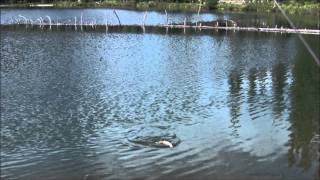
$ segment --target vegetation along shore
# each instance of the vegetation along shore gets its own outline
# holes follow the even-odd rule
[[[107,8],[128,9],[137,10],[174,11],[195,12],[202,11],[200,12],[219,11],[229,11],[248,12],[246,11],[255,12],[276,12],[278,10],[272,0],[174,0],[157,0],[153,1],[135,0],[102,0],[98,1],[88,0],[67,0],[63,1],[47,0],[49,1],[41,0],[5,0],[0,2],[0,7],[5,8]],[[319,11],[320,5],[319,1],[307,0],[283,0],[279,2],[282,8],[289,14],[312,14],[319,15]]]

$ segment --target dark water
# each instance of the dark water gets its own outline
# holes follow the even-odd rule
[[[319,141],[320,71],[296,35],[232,32],[209,35],[189,35],[177,34],[173,35],[124,33],[33,31],[9,31],[1,30],[1,179],[8,179],[220,179],[319,179]],[[305,36],[308,43],[319,54],[319,36]],[[176,146],[172,149],[155,146],[155,142],[160,140],[169,140]]]
[[[118,21],[112,9],[1,9],[1,18],[0,20],[1,24],[10,24],[20,20],[22,22],[24,21],[23,16],[34,21],[36,23],[40,23],[36,20],[41,17],[46,21],[49,22],[48,16],[51,18],[52,22],[67,23],[75,24],[75,17],[78,24],[79,24],[82,15],[83,23],[110,24],[118,24]],[[239,26],[272,27],[291,27],[282,14],[276,13],[251,13],[247,12],[239,13],[232,12],[224,13],[200,13],[200,15],[193,13],[172,13],[168,12],[168,23],[183,23],[185,19],[189,22],[204,21],[227,20],[233,20],[238,23]],[[320,29],[320,19],[318,16],[302,15],[288,15],[296,27],[301,28],[305,28]],[[145,12],[140,11],[120,10],[116,10],[122,24],[132,25],[135,24],[142,24]],[[146,16],[145,23],[147,25],[151,25],[166,24],[167,20],[165,12],[149,11]]]

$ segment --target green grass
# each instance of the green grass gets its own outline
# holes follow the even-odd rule
[[[219,3],[217,6],[217,10],[220,11],[245,11],[247,6],[245,5],[234,4],[224,3]]]
[[[172,11],[182,11],[197,12],[199,7],[199,4],[193,3],[168,3],[162,2],[160,3],[152,1],[148,1],[150,2],[143,2],[137,3],[136,8],[136,9],[141,10],[154,10],[165,11],[163,10]]]
[[[260,3],[257,2],[253,3],[247,3],[242,5],[221,3],[217,5],[217,9],[220,11],[235,11],[254,12],[275,12],[279,11],[277,7],[274,6],[273,2],[264,2]],[[306,3],[286,2],[288,3],[284,3],[280,4],[280,5],[285,12],[289,14],[311,14],[318,15],[319,11],[320,3],[310,2]]]
[[[290,14],[302,14],[300,13],[307,14],[319,14],[320,3],[316,3],[308,2],[303,3],[289,2],[290,3],[285,3],[281,4],[281,6],[283,9],[285,11]]]

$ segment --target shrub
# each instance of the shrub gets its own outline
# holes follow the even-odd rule
[[[209,9],[215,9],[218,3],[218,0],[207,0],[207,5]]]

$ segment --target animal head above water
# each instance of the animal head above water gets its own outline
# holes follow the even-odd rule
[[[169,141],[167,141],[163,140],[165,141],[160,141],[156,142],[156,144],[161,145],[167,146],[171,148],[173,148],[172,142],[171,144]]]

